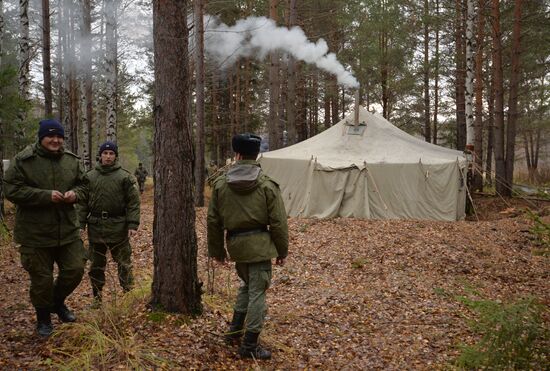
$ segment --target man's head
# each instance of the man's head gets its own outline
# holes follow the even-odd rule
[[[38,139],[43,148],[50,152],[58,152],[62,148],[64,141],[64,131],[63,127],[57,120],[53,119],[46,119],[39,122]]]
[[[105,141],[100,147],[99,152],[100,160],[101,164],[106,165],[112,165],[115,161],[118,154],[118,148],[116,144],[110,141]]]
[[[144,165],[140,162],[138,165],[139,168],[140,166],[140,168]]]
[[[255,160],[260,150],[261,137],[250,133],[246,133],[242,134],[238,134],[233,136],[232,141],[232,147],[234,151],[238,154],[240,154],[243,159],[251,159]]]

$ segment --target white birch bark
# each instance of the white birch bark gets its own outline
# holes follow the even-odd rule
[[[475,15],[474,10],[474,0],[467,0],[466,40],[466,70],[465,93],[465,103],[466,125],[466,149],[473,152],[475,140],[475,131],[473,109],[473,100],[474,94],[473,90],[474,70],[474,57],[473,50],[475,49],[474,26]]]
[[[106,135],[108,140],[116,142],[117,136],[117,117],[116,106],[117,96],[116,92],[117,76],[117,35],[116,31],[117,13],[117,5],[116,0],[105,0],[105,32],[106,40],[105,63],[106,101]]]
[[[196,147],[195,168],[196,192],[196,206],[204,206],[204,200],[205,166],[205,127],[204,90],[205,70],[204,61],[204,41],[203,0],[194,0],[195,31],[195,53],[196,75],[196,138],[195,143]]]
[[[20,6],[20,28],[19,51],[19,93],[24,100],[28,100],[29,96],[30,75],[30,71],[29,67],[30,63],[30,43],[29,28],[28,5],[28,0],[20,0],[19,4]]]
[[[62,63],[63,67],[62,82],[60,86],[62,88],[60,93],[61,97],[62,115],[62,124],[65,130],[65,148],[73,150],[73,137],[72,126],[70,120],[70,94],[69,90],[70,68],[69,37],[68,31],[70,22],[69,11],[68,7],[69,5],[67,0],[64,0],[60,2],[59,31],[61,35],[60,39],[61,43],[61,47]]]
[[[92,96],[91,61],[91,9],[90,0],[83,0],[81,3],[81,21],[80,30],[81,34],[80,47],[80,65],[81,69],[80,74],[80,111],[82,138],[81,146],[84,165],[87,170],[91,168],[91,144]]]

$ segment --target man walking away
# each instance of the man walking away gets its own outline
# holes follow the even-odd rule
[[[118,162],[118,148],[115,143],[108,141],[99,146],[99,162],[95,168],[86,173],[84,184],[84,193],[82,198],[79,202],[80,208],[80,221],[82,228],[88,227],[88,235],[90,246],[90,253],[91,265],[89,273],[95,304],[101,303],[102,297],[102,289],[105,283],[105,270],[107,262],[107,251],[110,251],[113,259],[117,264],[119,282],[124,292],[131,290],[133,283],[133,278],[131,258],[131,249],[129,238],[136,234],[140,221],[140,198],[134,178],[130,172],[122,168]]]
[[[258,339],[263,326],[267,308],[266,301],[266,291],[271,283],[272,265],[271,259],[276,258],[276,264],[283,265],[288,252],[288,236],[287,217],[279,188],[275,182],[262,172],[259,164],[255,161],[260,149],[261,137],[251,134],[239,134],[232,137],[232,145],[237,162],[226,174],[219,177],[214,181],[212,195],[209,206],[207,222],[208,255],[223,263],[227,256],[224,246],[224,230],[228,254],[234,262],[237,272],[243,283],[239,289],[234,309],[233,318],[225,340],[236,343],[241,337],[244,328],[244,337],[238,352],[242,357],[260,359],[271,359],[271,352],[259,345]]]
[[[144,168],[142,163],[140,162],[137,169],[136,169],[134,174],[138,182],[139,186],[140,193],[143,193],[144,189],[144,185],[148,174],[147,170]]]
[[[6,173],[4,180],[5,197],[17,206],[14,233],[16,242],[20,243],[21,264],[30,276],[30,297],[37,314],[37,331],[40,336],[49,337],[53,331],[50,314],[56,312],[62,322],[73,322],[77,319],[65,304],[65,300],[81,282],[85,264],[85,253],[80,235],[77,214],[74,204],[81,195],[80,187],[82,183],[84,174],[82,166],[77,156],[63,148],[64,138],[64,129],[55,119],[40,120],[37,143],[27,147],[16,155]],[[54,263],[58,268],[58,275],[54,281]]]

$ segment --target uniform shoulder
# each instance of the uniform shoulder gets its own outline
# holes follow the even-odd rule
[[[80,159],[80,157],[76,154],[68,150],[64,150],[64,154],[71,156],[77,159]]]
[[[133,177],[133,173],[127,169],[122,167],[120,167],[120,170],[126,175],[132,175]]]
[[[30,146],[27,146],[21,151],[17,154],[16,153],[15,159],[18,160],[25,160],[32,157],[36,156],[36,154],[32,145],[28,145]]]
[[[212,182],[212,186],[213,188],[217,188],[223,185],[226,181],[226,174],[223,174],[215,178]]]
[[[260,176],[260,183],[269,186],[273,186],[277,188],[279,188],[279,184],[274,180],[270,177],[262,172]]]

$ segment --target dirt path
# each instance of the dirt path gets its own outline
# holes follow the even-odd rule
[[[463,316],[470,314],[455,298],[467,286],[476,288],[486,298],[506,301],[529,295],[538,296],[545,304],[550,304],[548,259],[531,254],[527,220],[520,216],[511,218],[503,214],[501,219],[477,222],[380,221],[343,219],[323,220],[293,219],[289,220],[291,241],[288,263],[283,267],[274,267],[273,284],[269,292],[269,314],[262,340],[274,353],[273,360],[262,362],[261,367],[267,369],[430,369],[442,367],[456,356],[459,343],[474,341]],[[130,325],[141,344],[174,363],[175,368],[246,369],[255,367],[255,362],[242,360],[235,356],[235,349],[228,349],[220,336],[226,328],[238,282],[232,268],[216,270],[214,280],[208,284],[205,239],[205,208],[197,209],[197,234],[199,242],[199,273],[206,291],[213,286],[214,294],[206,292],[202,298],[206,308],[202,317],[190,320],[178,315],[168,315],[160,322],[152,320],[145,300],[135,308]],[[4,245],[0,251],[0,284],[3,288],[0,303],[0,369],[41,369],[59,339],[41,340],[34,335],[34,315],[28,299],[28,280],[15,249]],[[152,194],[149,188],[143,196],[141,230],[133,242],[134,254],[133,260],[139,283],[146,288],[150,283],[153,257],[152,238]],[[89,281],[87,275],[68,303],[78,314],[87,312],[92,300]],[[108,298],[117,299],[121,294],[115,279],[115,267],[109,263]]]

